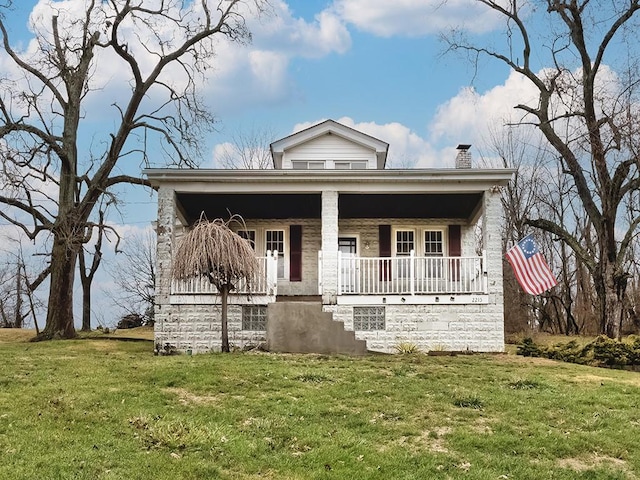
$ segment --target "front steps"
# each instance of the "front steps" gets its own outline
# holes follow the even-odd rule
[[[322,311],[322,304],[315,302],[298,302],[278,302],[269,304],[267,310],[267,325],[266,334],[268,351],[283,353],[306,353],[329,354],[363,355],[367,353],[366,341],[356,339],[353,331],[345,330],[342,322],[334,321],[331,313]]]

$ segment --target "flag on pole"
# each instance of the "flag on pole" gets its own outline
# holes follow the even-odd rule
[[[540,252],[531,234],[522,239],[505,254],[514,271],[516,278],[523,289],[529,294],[538,295],[551,288],[557,284],[557,280],[551,271],[544,257]]]

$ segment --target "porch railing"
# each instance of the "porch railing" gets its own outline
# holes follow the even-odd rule
[[[407,256],[385,257],[358,257],[338,252],[338,294],[349,295],[397,295],[432,294],[487,294],[487,281],[484,268],[486,264],[484,252],[482,257],[417,257],[413,251]]]
[[[262,257],[257,257],[259,268],[254,278],[248,280],[244,279],[240,280],[231,294],[245,295],[249,294],[254,295],[276,295],[277,287],[277,268],[278,256],[276,251],[272,252],[268,251],[266,256]],[[216,287],[205,277],[196,277],[186,280],[172,280],[171,289],[171,293],[178,295],[218,294]]]

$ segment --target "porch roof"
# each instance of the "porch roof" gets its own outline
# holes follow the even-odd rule
[[[454,218],[472,220],[481,208],[483,193],[495,187],[506,185],[513,174],[512,169],[438,169],[366,170],[351,171],[329,170],[236,170],[200,169],[147,169],[143,171],[154,188],[167,188],[175,191],[177,201],[186,221],[190,223],[199,217],[203,209],[208,218],[228,217],[228,211],[239,214],[246,218],[321,218],[321,191],[337,191],[339,195],[339,218]]]

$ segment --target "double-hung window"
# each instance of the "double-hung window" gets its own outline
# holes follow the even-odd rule
[[[354,170],[367,169],[367,161],[334,161],[334,168],[338,170]]]
[[[426,262],[426,272],[429,277],[441,277],[444,267],[442,258],[444,254],[443,230],[424,230],[424,256],[427,257]]]
[[[308,161],[294,160],[290,163],[292,163],[292,169],[299,170],[308,170],[325,169],[325,161]]]
[[[285,249],[285,234],[284,230],[265,230],[265,250],[272,252],[277,251],[278,259],[277,275],[279,279],[285,278],[285,267],[284,263],[285,255],[284,251]]]
[[[415,250],[415,232],[412,230],[396,230],[396,257],[410,257],[411,252]],[[397,259],[397,276],[400,278],[408,278],[410,275],[410,259],[408,258]]]

